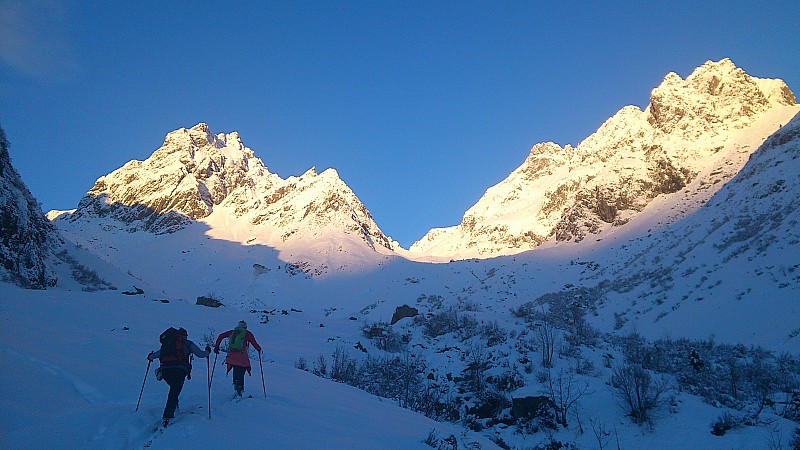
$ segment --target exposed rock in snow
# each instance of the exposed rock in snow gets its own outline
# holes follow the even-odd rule
[[[676,73],[669,73],[660,85],[652,91],[649,106],[643,111],[635,106],[626,106],[576,147],[563,147],[551,142],[534,145],[524,163],[501,182],[487,190],[483,197],[465,213],[461,223],[456,227],[434,229],[410,248],[413,253],[448,258],[486,257],[517,253],[535,248],[546,242],[581,241],[592,235],[602,238],[604,234],[626,224],[659,196],[682,203],[680,209],[686,212],[696,209],[743,167],[748,155],[769,135],[798,111],[795,96],[781,80],[759,79],[748,75],[728,59],[717,62],[706,62],[683,81]],[[670,220],[681,218],[677,213]]]
[[[797,347],[797,322],[787,318],[798,316],[798,308],[795,300],[800,290],[800,261],[797,257],[800,240],[800,187],[796,182],[800,167],[800,112],[790,122],[768,138],[751,156],[746,165],[704,205],[682,220],[660,228],[645,236],[619,242],[591,255],[602,269],[588,274],[582,283],[595,285],[593,300],[601,310],[597,320],[609,323],[612,311],[619,328],[630,322],[651,337],[659,337],[663,332],[703,339],[711,335],[727,341],[746,339],[774,348]]]
[[[0,128],[0,280],[9,281],[26,288],[42,289],[55,285],[58,279],[47,263],[48,258],[52,257],[55,249],[62,241],[42,212],[37,201],[30,192],[11,163],[5,133]]]
[[[90,220],[95,217],[109,216],[127,225],[129,231],[145,230],[158,234],[174,232],[197,220],[211,220],[215,211],[232,219],[269,230],[276,238],[270,244],[305,238],[309,239],[330,233],[356,236],[373,249],[377,246],[390,250],[398,245],[383,234],[366,208],[332,168],[317,175],[314,167],[299,177],[281,178],[268,170],[254,152],[243,144],[237,133],[213,134],[205,123],[201,123],[189,129],[182,128],[168,134],[162,146],[144,161],[131,161],[112,173],[98,179],[94,186],[81,201],[71,220]]]

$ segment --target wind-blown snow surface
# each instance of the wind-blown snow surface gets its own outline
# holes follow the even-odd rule
[[[0,447],[6,449],[35,448],[249,448],[285,448],[374,449],[429,448],[423,442],[434,428],[440,436],[456,435],[462,443],[478,442],[482,448],[495,448],[491,442],[474,433],[466,433],[457,426],[437,422],[351,387],[322,379],[292,367],[295,357],[309,342],[331,332],[308,330],[306,319],[278,319],[265,326],[251,320],[250,328],[266,350],[264,369],[267,397],[263,394],[258,363],[254,367],[253,376],[246,378],[246,390],[254,398],[232,403],[231,379],[222,366],[216,368],[211,395],[212,419],[208,419],[207,361],[195,359],[192,380],[187,381],[180,398],[180,409],[175,423],[162,433],[151,430],[159,421],[168,389],[165,383],[154,380],[152,365],[146,381],[139,411],[134,411],[147,366],[146,354],[157,347],[157,337],[167,326],[184,326],[197,344],[215,327],[217,334],[243,318],[243,311],[207,308],[180,302],[163,303],[146,296],[127,297],[115,292],[89,293],[58,291],[27,291],[0,283],[3,300],[0,355],[0,410]]]

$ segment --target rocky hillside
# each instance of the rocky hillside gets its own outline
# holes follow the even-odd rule
[[[281,178],[268,170],[254,152],[243,144],[237,133],[213,134],[205,123],[201,123],[189,129],[182,128],[168,134],[162,146],[144,161],[131,161],[112,173],[100,178],[82,200],[70,220],[90,220],[95,217],[110,217],[125,224],[130,232],[142,230],[158,234],[175,232],[193,221],[210,218],[215,212],[245,221],[253,226],[271,230],[275,243],[308,238],[331,232],[355,236],[374,250],[376,246],[391,250],[396,244],[381,231],[366,208],[333,169],[317,174],[313,168],[300,177]]]
[[[523,164],[501,182],[493,187],[466,213],[458,226],[432,230],[410,248],[417,254],[454,258],[481,257],[517,253],[535,248],[546,242],[579,242],[591,236],[599,240],[604,233],[623,226],[658,198],[675,203],[674,220],[699,207],[740,170],[749,156],[767,136],[784,124],[798,111],[795,96],[781,80],[761,79],[750,76],[727,59],[717,62],[706,62],[684,80],[675,73],[668,74],[660,85],[652,91],[649,104],[644,111],[635,106],[624,107],[576,147],[562,147],[552,142],[536,144]]]
[[[584,298],[605,304],[599,308],[615,318],[605,322],[621,326],[638,321],[639,327],[655,337],[668,330],[679,335],[707,337],[706,333],[715,333],[720,339],[751,341],[775,348],[797,346],[800,324],[790,319],[798,314],[796,300],[800,291],[800,260],[797,255],[800,244],[800,188],[796,182],[800,167],[800,112],[791,121],[767,139],[751,157],[743,169],[704,206],[682,220],[642,238],[591,255],[600,270],[589,271],[583,283],[594,286]]]
[[[24,288],[42,289],[56,285],[57,277],[48,265],[47,260],[53,256],[54,250],[61,241],[53,227],[43,214],[38,203],[21,179],[11,163],[8,149],[9,143],[4,132],[0,127],[0,280],[12,282]]]

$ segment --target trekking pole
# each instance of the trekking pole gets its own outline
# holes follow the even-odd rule
[[[209,419],[211,419],[211,401],[210,397],[211,393],[211,384],[210,371],[211,373],[210,364],[210,356],[207,355],[206,360],[207,358],[207,371],[208,393],[208,411]]]
[[[210,387],[213,382],[213,378],[216,366],[218,355],[219,354],[215,353],[215,359],[214,363],[212,367],[211,374],[209,382],[209,390],[210,388]]]
[[[143,392],[144,387],[151,363],[151,362],[153,362],[148,359],[148,363],[147,367],[142,386],[139,397],[137,403],[135,411],[139,411],[138,410]]]
[[[262,388],[263,386],[264,394],[265,398],[267,398],[266,390],[265,385],[264,378],[263,365],[261,352],[259,352],[259,360],[261,368]]]

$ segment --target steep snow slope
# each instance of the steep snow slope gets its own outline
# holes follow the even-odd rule
[[[516,253],[535,248],[546,242],[582,241],[591,235],[601,236],[628,223],[659,197],[696,197],[695,205],[701,204],[741,168],[749,154],[770,134],[784,124],[799,110],[794,95],[782,81],[750,77],[729,60],[717,62],[707,62],[684,80],[671,72],[651,94],[650,103],[644,111],[634,106],[627,106],[605,122],[597,131],[575,147],[561,147],[552,142],[535,145],[524,163],[504,180],[491,188],[464,216],[461,224],[455,227],[433,230],[411,247],[412,253],[451,258],[483,257]]]
[[[98,179],[69,220],[74,221],[88,221],[107,216],[126,224],[129,231],[143,230],[159,234],[175,232],[193,221],[205,219],[222,210],[233,220],[241,220],[258,229],[259,236],[268,238],[270,245],[277,246],[288,241],[327,239],[331,234],[355,236],[372,250],[388,252],[397,244],[382,233],[368,211],[332,168],[318,175],[313,168],[300,177],[290,177],[285,180],[270,172],[248,147],[244,146],[237,133],[215,135],[202,123],[188,129],[179,129],[168,134],[163,145],[144,161],[131,161],[119,169]]]
[[[796,115],[791,121],[767,139],[732,180],[726,184],[704,205],[688,215],[667,204],[652,204],[630,226],[639,232],[610,234],[603,243],[593,243],[594,251],[584,251],[579,259],[592,264],[595,270],[585,270],[580,285],[596,287],[593,298],[586,299],[598,308],[599,313],[593,323],[610,331],[613,326],[639,330],[644,335],[655,338],[667,335],[700,338],[714,337],[725,342],[745,342],[783,351],[800,351],[800,307],[797,303],[800,293],[800,189],[797,182],[800,171],[800,115]]]

